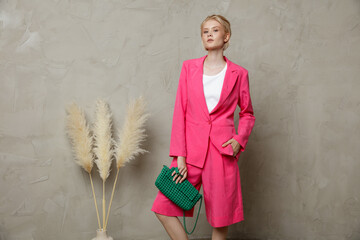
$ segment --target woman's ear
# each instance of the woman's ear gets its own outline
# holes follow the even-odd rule
[[[230,35],[230,33],[225,33],[224,43],[225,41],[225,43],[229,41]]]

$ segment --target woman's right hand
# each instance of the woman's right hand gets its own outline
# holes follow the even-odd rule
[[[177,159],[177,165],[179,172],[182,176],[177,175],[175,171],[172,174],[173,177],[174,175],[173,181],[176,181],[176,185],[178,182],[182,183],[187,177],[187,173],[186,158],[182,156],[178,156]]]

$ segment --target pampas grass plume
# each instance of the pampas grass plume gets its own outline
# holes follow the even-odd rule
[[[149,152],[139,147],[141,142],[145,140],[146,136],[144,127],[145,123],[149,116],[149,114],[145,114],[145,104],[144,100],[141,95],[136,101],[132,101],[128,106],[126,118],[122,128],[119,132],[119,142],[115,144],[116,154],[117,168],[123,167],[126,163],[134,159],[138,154]]]
[[[109,107],[107,103],[102,99],[98,99],[96,103],[96,111],[95,118],[94,131],[95,145],[94,150],[96,157],[95,163],[97,164],[99,170],[100,176],[104,182],[107,179],[110,173],[110,169],[113,153],[112,144],[113,146],[112,132],[111,134],[112,123],[111,119],[112,115]]]
[[[92,151],[93,143],[93,137],[90,132],[88,124],[87,124],[84,112],[74,103],[68,105],[66,109],[67,114],[66,121],[66,131],[72,143],[74,154],[75,152],[75,162],[83,168],[89,174],[96,211],[99,228],[101,228],[101,225],[99,215],[93,183],[91,173],[93,167],[94,161],[94,155]]]
[[[92,146],[93,138],[90,132],[88,124],[87,124],[84,112],[74,103],[71,103],[66,109],[67,114],[66,123],[67,133],[72,143],[73,149],[75,156],[75,162],[83,168],[86,172],[91,173],[93,166],[94,156],[92,152]]]

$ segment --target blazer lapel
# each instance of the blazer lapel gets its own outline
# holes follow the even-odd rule
[[[217,104],[211,112],[209,113],[204,92],[203,81],[203,67],[204,61],[207,56],[208,55],[202,56],[204,57],[199,58],[199,62],[198,60],[195,65],[196,69],[194,75],[194,80],[195,80],[194,84],[194,88],[199,90],[198,91],[199,104],[201,104],[204,111],[206,115],[209,115],[215,112],[225,101],[233,88],[237,78],[237,70],[233,68],[233,64],[232,63],[228,58],[224,56],[225,61],[226,60],[227,64],[227,68],[220,96],[220,98]]]

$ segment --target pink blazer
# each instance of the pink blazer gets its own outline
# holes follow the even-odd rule
[[[182,65],[176,97],[173,115],[169,157],[182,156],[186,157],[186,163],[202,168],[204,164],[209,140],[213,143],[221,154],[231,156],[234,154],[230,144],[222,148],[223,143],[233,138],[242,146],[235,158],[238,160],[240,153],[244,151],[255,122],[249,89],[249,82],[248,71],[244,68],[232,62],[224,56],[227,63],[227,68],[219,102],[209,114],[203,89],[203,63],[207,55],[200,58],[185,60]],[[238,133],[236,133],[234,125],[234,114],[238,104],[240,108],[239,117]]]

